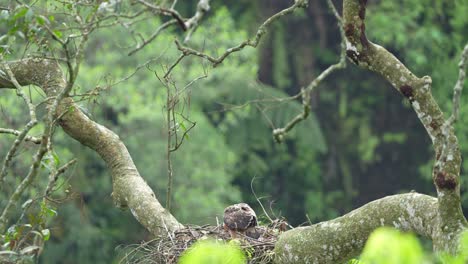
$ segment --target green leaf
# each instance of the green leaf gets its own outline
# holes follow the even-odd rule
[[[59,38],[61,38],[63,34],[62,33],[61,31],[57,30],[53,30],[53,33]]]
[[[212,240],[207,240],[203,241],[200,241],[196,243],[184,253],[180,259],[180,264],[216,264],[220,263],[229,264],[244,264],[246,261],[245,257],[241,249],[237,245],[220,243]]]
[[[59,166],[60,165],[60,161],[59,157],[55,151],[52,151],[52,156],[54,160],[56,166]]]
[[[56,210],[54,208],[50,207],[49,208],[45,202],[42,202],[41,205],[41,211],[42,215],[48,216],[52,217],[57,215],[58,214]]]
[[[180,125],[184,132],[188,131],[187,130],[186,125],[185,127],[184,122],[180,122]]]
[[[15,15],[13,16],[13,20],[16,20],[26,15],[26,13],[30,10],[26,7],[21,7],[17,9]]]
[[[388,264],[403,264],[424,263],[424,254],[421,246],[418,240],[414,235],[406,233],[402,233],[395,229],[384,227],[376,230],[371,234],[366,244],[363,252],[361,256],[361,262],[371,264],[371,263]]]
[[[46,17],[41,15],[37,15],[39,16],[36,16],[36,21],[37,21],[39,25],[44,25],[47,21],[48,23],[48,21]]]

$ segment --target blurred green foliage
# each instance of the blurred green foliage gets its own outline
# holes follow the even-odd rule
[[[371,234],[361,255],[360,262],[364,263],[397,264],[423,263],[424,256],[422,248],[418,240],[414,235],[402,233],[397,230],[388,228],[381,228],[376,230]]]
[[[468,262],[468,232],[466,231],[460,236],[460,247],[458,255],[451,255],[443,253],[436,255],[424,251],[418,238],[414,235],[410,233],[403,233],[394,229],[386,227],[382,227],[373,231],[366,243],[365,247],[359,259],[360,260],[354,259],[349,261],[348,264],[406,264],[427,263],[462,264]]]

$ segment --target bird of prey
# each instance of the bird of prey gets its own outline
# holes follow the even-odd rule
[[[250,233],[255,233],[255,226],[257,226],[257,218],[255,213],[249,205],[244,203],[235,204],[227,207],[224,211],[224,229],[228,230],[232,238],[236,238],[236,231],[244,235],[248,235],[248,237]]]

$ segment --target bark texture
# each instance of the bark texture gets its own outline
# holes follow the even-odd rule
[[[58,106],[56,116],[60,117],[59,124],[68,135],[97,152],[105,162],[110,170],[113,182],[113,191],[112,195],[115,205],[120,208],[129,208],[136,219],[152,233],[156,235],[165,232],[171,232],[183,226],[159,203],[152,190],[140,175],[125,145],[115,133],[103,126],[89,119],[75,104],[72,98],[66,96]],[[49,98],[55,97],[66,85],[60,66],[56,61],[45,59],[24,59],[19,61],[7,62],[19,83],[23,85],[35,85],[41,88]],[[0,75],[0,88],[14,88],[13,84],[4,76]],[[4,65],[0,64],[0,70],[4,71]]]
[[[432,238],[436,232],[438,224],[437,211],[437,200],[433,197],[416,193],[408,193],[399,195],[389,196],[369,203],[341,217],[328,221],[305,227],[299,227],[286,232],[281,236],[275,247],[276,263],[312,263],[323,264],[342,263],[360,254],[370,233],[380,226],[390,226],[405,231],[412,231],[428,238]]]

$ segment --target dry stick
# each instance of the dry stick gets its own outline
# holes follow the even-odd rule
[[[4,160],[2,168],[0,172],[0,183],[3,182],[4,178],[7,174],[7,170],[9,167],[13,157],[18,149],[20,145],[26,137],[29,131],[37,124],[37,120],[36,116],[35,107],[30,100],[24,93],[22,90],[22,88],[15,77],[10,67],[7,64],[5,68],[8,74],[10,81],[15,85],[16,91],[19,96],[23,98],[29,109],[30,120],[19,134],[17,138],[12,145],[7,154]]]
[[[253,187],[253,183],[256,177],[254,176],[251,181],[250,186],[251,186],[251,190],[254,196],[261,207],[264,213],[269,220],[271,224],[272,222],[273,224],[273,220],[269,215],[261,202],[259,197],[256,194]]]
[[[157,77],[160,81],[166,88],[167,94],[166,102],[167,120],[167,145],[166,152],[167,162],[168,180],[166,198],[166,208],[169,212],[171,207],[171,203],[173,180],[173,169],[172,164],[171,153],[177,150],[182,144],[186,135],[196,124],[196,123],[190,121],[181,114],[184,119],[192,123],[191,127],[185,131],[179,144],[178,139],[175,114],[175,107],[179,101],[174,99],[179,96],[180,92],[176,91],[176,95],[171,95],[170,85],[169,84],[170,78],[170,74],[186,55],[187,54],[181,54],[177,60],[170,66],[164,75],[162,79],[155,73]],[[201,76],[193,80],[182,89],[182,91],[186,90],[190,86],[197,81],[203,78],[206,78],[206,74],[203,76]],[[173,147],[171,146],[172,140],[172,130],[174,131],[175,137],[175,146]],[[173,84],[176,89],[175,84]]]
[[[330,66],[325,70],[305,88],[301,88],[303,111],[290,120],[285,126],[281,128],[277,128],[273,130],[273,136],[276,141],[280,143],[284,140],[284,136],[293,128],[299,123],[304,120],[309,116],[311,107],[310,102],[310,96],[312,91],[325,79],[333,72],[337,70],[342,69],[346,67],[346,53],[345,36],[341,24],[341,19],[336,9],[331,0],[327,0],[330,8],[338,21],[339,29],[340,27],[341,43],[341,47],[340,58],[339,62],[335,64]]]

